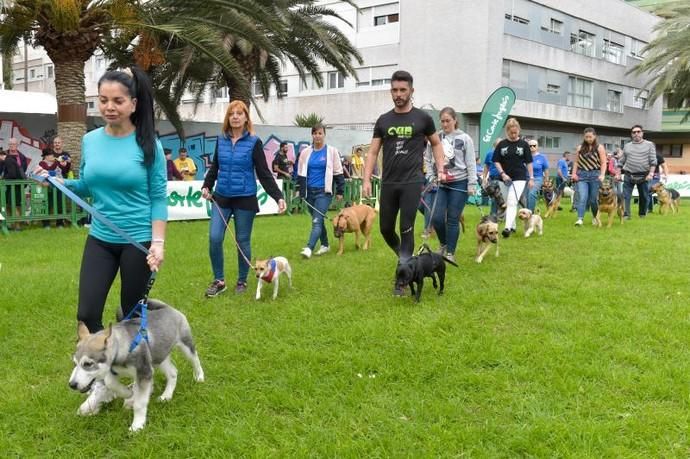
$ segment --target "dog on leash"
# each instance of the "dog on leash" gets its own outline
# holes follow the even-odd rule
[[[333,224],[335,237],[339,239],[339,247],[337,255],[342,255],[344,251],[344,237],[345,233],[355,233],[355,245],[356,249],[360,249],[360,242],[359,244],[360,233],[364,235],[365,240],[364,244],[361,248],[366,251],[371,245],[371,233],[377,213],[375,209],[367,205],[355,205],[355,206],[343,208],[332,220]]]
[[[484,187],[484,191],[488,197],[492,198],[496,202],[498,209],[506,209],[507,205],[499,186],[494,183],[490,183]]]
[[[434,289],[438,288],[438,295],[443,294],[445,282],[446,262],[457,267],[456,263],[436,252],[431,251],[425,244],[423,252],[404,261],[399,261],[396,270],[396,286],[401,289],[409,285],[412,294],[415,298],[415,303],[420,301],[425,277],[431,277]],[[438,285],[436,278],[438,276]]]
[[[617,213],[620,223],[623,224],[624,206],[623,197],[618,195],[610,180],[604,180],[600,186],[598,194],[598,209],[596,217],[596,223],[598,227],[602,227],[601,217],[604,213],[608,214],[607,227],[612,228],[614,213]]]
[[[521,208],[518,212],[518,218],[524,222],[524,237],[527,238],[531,236],[536,230],[539,236],[543,236],[543,220],[539,214],[539,210],[533,212],[527,208]]]
[[[545,200],[547,207],[547,211],[544,218],[550,218],[555,216],[559,208],[564,189],[562,187],[556,188],[553,180],[545,176],[542,186],[542,194]]]
[[[491,215],[482,217],[476,227],[477,245],[477,255],[475,260],[477,263],[481,263],[484,257],[488,252],[492,244],[496,244],[496,256],[499,257],[499,238],[498,223],[496,217]]]
[[[656,182],[651,188],[651,191],[657,194],[657,198],[659,202],[659,213],[666,216],[670,209],[674,215],[679,211],[680,199],[680,194],[677,190],[670,188],[666,188],[664,184],[660,182]]]
[[[167,401],[172,398],[177,382],[177,370],[171,360],[171,352],[174,346],[178,347],[192,364],[194,377],[197,382],[204,382],[204,373],[193,340],[190,326],[184,314],[161,301],[152,299],[148,301],[148,312],[147,343],[142,342],[130,352],[130,345],[140,332],[141,318],[135,318],[122,321],[91,335],[83,322],[78,322],[78,342],[73,358],[75,366],[69,381],[69,387],[83,393],[89,391],[96,382],[102,382],[111,393],[125,399],[125,407],[133,408],[133,420],[129,431],[140,431],[145,425],[149,400],[152,393],[154,366],[158,367],[165,374],[166,386],[159,400]],[[98,413],[105,400],[99,398],[105,391],[94,391],[80,407],[78,413],[82,415],[92,415]],[[133,377],[134,383],[131,389],[119,381],[120,376]]]
[[[288,260],[284,257],[273,257],[266,260],[256,260],[255,265],[255,271],[258,282],[256,293],[256,300],[260,300],[261,296],[261,290],[264,284],[269,283],[273,283],[273,294],[272,299],[276,299],[279,287],[279,278],[281,274],[287,275],[289,287],[292,287],[292,270]]]

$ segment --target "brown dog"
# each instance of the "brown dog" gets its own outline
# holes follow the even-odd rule
[[[483,216],[478,224],[476,228],[477,242],[477,256],[475,260],[477,263],[481,263],[484,257],[491,247],[491,244],[496,244],[496,256],[499,257],[499,249],[498,224],[496,218],[493,216]]]
[[[547,207],[547,211],[544,218],[554,217],[558,210],[563,193],[561,189],[556,190],[553,180],[545,176],[542,186],[542,194],[545,200]]]
[[[355,206],[343,208],[333,219],[334,233],[335,237],[339,239],[339,246],[338,255],[342,255],[344,250],[344,233],[355,232],[355,245],[358,250],[360,248],[359,239],[360,233],[364,234],[365,240],[363,250],[367,250],[371,244],[371,233],[377,213],[375,209],[367,205],[355,205]]]
[[[607,227],[612,228],[614,213],[617,213],[621,224],[623,224],[623,214],[624,216],[623,200],[617,194],[610,180],[604,180],[599,188],[598,199],[598,209],[596,217],[598,227],[602,226],[601,217],[603,213],[608,213]]]
[[[662,182],[658,182],[651,187],[651,191],[657,194],[657,198],[659,202],[659,213],[665,215],[666,215],[670,209],[674,215],[679,211],[680,195],[678,191],[674,189],[667,189]]]

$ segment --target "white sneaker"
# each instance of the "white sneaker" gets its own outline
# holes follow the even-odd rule
[[[330,247],[328,246],[321,246],[314,254],[318,256],[321,255],[328,253],[330,251]]]
[[[307,247],[304,247],[300,253],[305,259],[309,259],[310,258],[312,254],[312,250]]]
[[[575,226],[581,226],[583,225],[583,221],[582,219],[578,219],[575,223]]]

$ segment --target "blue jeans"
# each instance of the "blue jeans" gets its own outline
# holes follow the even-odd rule
[[[468,197],[467,186],[468,188],[468,180],[459,180],[448,184],[448,187],[442,185],[438,188],[436,202],[436,206],[432,220],[433,225],[441,244],[446,246],[448,253],[453,254],[456,250],[460,232],[459,218],[463,211]]]
[[[534,187],[528,190],[527,204],[527,208],[534,212],[538,199],[539,194],[541,190],[543,182],[543,177],[534,177]]]
[[[324,189],[316,190],[309,189],[307,192],[307,203],[316,208],[318,212],[309,206],[309,211],[312,217],[312,226],[307,247],[313,251],[319,239],[322,247],[329,247],[328,235],[324,221],[324,216],[328,210],[332,200],[332,194],[325,193]]]
[[[424,217],[424,230],[430,230],[431,214],[431,210],[433,206],[434,199],[436,195],[437,191],[428,191],[422,195],[422,201],[420,201],[420,206],[422,210]]]
[[[576,204],[578,219],[582,219],[588,207],[590,207],[593,215],[595,218],[598,211],[598,192],[600,187],[600,183],[598,179],[600,172],[599,170],[594,170],[590,171],[578,171],[578,175],[579,179],[577,183],[578,197]]]
[[[647,180],[637,184],[633,184],[631,174],[625,174],[624,177],[623,188],[625,211],[626,216],[631,216],[631,199],[633,190],[637,185],[639,202],[639,208],[638,212],[639,216],[645,216],[647,212],[647,204],[649,197],[649,188]]]
[[[234,231],[239,247],[247,258],[251,261],[251,235],[254,218],[256,214],[255,211],[229,208],[221,208],[219,213],[219,206],[213,205],[210,222],[209,251],[214,278],[218,280],[224,280],[224,262],[223,245],[226,229],[224,221],[228,222],[230,217],[234,217]],[[246,282],[249,269],[249,265],[244,258],[238,249],[237,253],[238,263],[238,282]]]

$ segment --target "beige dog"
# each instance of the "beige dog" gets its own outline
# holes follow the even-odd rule
[[[543,235],[543,220],[538,213],[534,213],[530,210],[526,208],[521,208],[518,212],[518,218],[524,221],[524,237],[526,238],[531,236],[536,230],[539,236]]]
[[[272,299],[276,299],[279,287],[279,276],[284,273],[288,278],[289,287],[292,287],[292,270],[288,260],[284,257],[275,257],[265,260],[261,260],[257,259],[254,267],[256,275],[258,281],[256,293],[256,300],[260,300],[262,286],[267,283],[273,283],[273,294]]]
[[[498,224],[496,218],[493,216],[483,216],[478,224],[476,228],[477,244],[477,256],[475,260],[477,263],[481,263],[484,257],[490,249],[492,244],[496,244],[496,256],[499,257],[499,251]]]
[[[343,208],[333,219],[334,233],[335,237],[339,239],[339,246],[338,255],[342,255],[344,251],[344,233],[355,232],[355,248],[360,249],[359,239],[360,233],[364,234],[365,240],[363,250],[367,250],[371,245],[371,233],[377,213],[375,209],[367,205],[355,205],[355,206]]]

